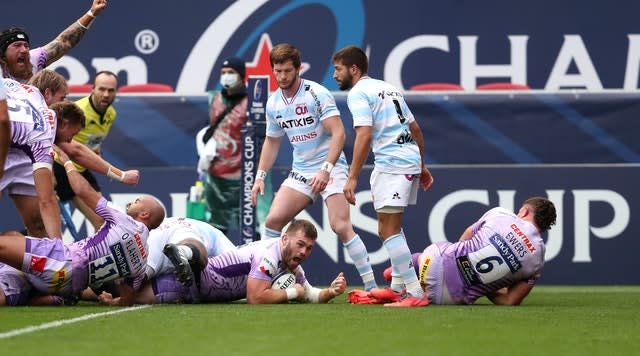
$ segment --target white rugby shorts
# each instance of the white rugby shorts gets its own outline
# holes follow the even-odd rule
[[[381,172],[374,169],[370,178],[370,182],[373,199],[374,209],[377,211],[386,207],[396,207],[403,208],[409,205],[415,205],[417,201],[417,194],[420,182],[419,175],[394,174]],[[399,208],[398,212],[403,211]],[[394,211],[397,209],[391,209]]]
[[[311,198],[313,202],[317,198],[318,194],[313,193],[311,187],[311,181],[314,177],[316,173],[310,174],[304,174],[299,172],[291,171],[282,184],[282,186],[286,186],[304,194]],[[322,199],[326,199],[330,196],[336,194],[344,194],[343,190],[346,183],[348,172],[346,166],[336,165],[332,170],[330,174],[330,180],[326,187],[320,194]]]

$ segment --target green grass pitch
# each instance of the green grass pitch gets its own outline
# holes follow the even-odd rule
[[[345,294],[327,305],[294,304],[288,305],[248,305],[241,303],[209,305],[162,305],[123,311],[119,308],[107,307],[85,302],[73,307],[34,307],[0,308],[0,355],[303,355],[640,355],[640,286],[582,286],[576,287],[536,286],[521,307],[497,307],[482,299],[472,306],[430,306],[423,308],[391,309],[376,305],[348,305]]]

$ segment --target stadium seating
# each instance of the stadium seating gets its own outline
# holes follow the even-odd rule
[[[479,85],[475,88],[478,90],[528,90],[531,88],[525,84],[519,84],[507,82],[494,82],[492,83],[488,83]]]
[[[458,84],[448,83],[423,83],[421,84],[417,84],[410,87],[410,90],[421,91],[460,91],[465,89]]]
[[[170,85],[158,83],[144,83],[142,84],[135,84],[123,85],[118,88],[118,93],[143,93],[156,92],[154,93],[161,92],[174,92],[174,88]]]

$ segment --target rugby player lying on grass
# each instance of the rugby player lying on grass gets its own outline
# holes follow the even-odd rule
[[[294,220],[281,238],[258,241],[243,246],[218,256],[208,258],[207,265],[195,280],[195,288],[182,285],[173,274],[160,275],[146,282],[137,295],[135,302],[139,304],[170,303],[218,303],[234,301],[246,298],[248,304],[266,304],[285,303],[289,301],[317,303],[325,303],[344,293],[347,283],[342,273],[336,277],[328,288],[320,289],[310,285],[300,264],[309,256],[317,238],[317,231],[311,222],[304,220]],[[292,272],[291,279],[281,287],[272,287],[272,280],[282,272]],[[98,297],[103,304],[118,305],[118,299],[105,292]]]
[[[556,221],[556,211],[553,203],[546,198],[533,197],[524,201],[517,214],[503,208],[497,207],[488,211],[477,221],[467,228],[456,243],[442,241],[430,245],[421,253],[413,254],[413,265],[418,275],[421,286],[428,295],[431,304],[472,304],[479,298],[485,296],[496,305],[519,305],[529,293],[540,276],[543,269],[545,246],[541,234],[547,231]],[[376,295],[360,290],[350,291],[348,298],[351,304],[379,304],[391,302],[401,299],[403,286],[401,281],[389,267],[385,272],[385,279],[391,280],[391,286],[382,293]]]

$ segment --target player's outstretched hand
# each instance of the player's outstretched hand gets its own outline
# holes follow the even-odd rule
[[[93,2],[91,7],[91,11],[96,17],[107,5],[107,1],[105,0],[93,0]]]
[[[329,288],[330,291],[333,296],[337,296],[343,294],[347,287],[347,284],[346,279],[343,272],[340,272],[338,275],[331,284]]]

